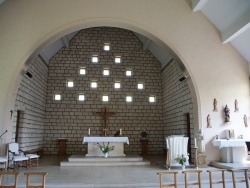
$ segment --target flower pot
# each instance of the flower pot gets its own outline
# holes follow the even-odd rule
[[[104,157],[107,158],[108,157],[108,153],[104,153]]]

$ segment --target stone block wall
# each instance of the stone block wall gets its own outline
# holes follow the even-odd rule
[[[33,78],[30,78],[26,75],[24,75],[21,82],[17,93],[15,105],[15,109],[13,115],[14,119],[13,128],[13,134],[12,141],[15,142],[16,126],[17,110],[21,110],[20,116],[19,135],[18,142],[23,150],[30,150],[39,148],[43,146],[44,129],[44,124],[46,100],[47,80],[48,72],[48,68],[46,64],[38,57],[33,60],[28,69],[28,72],[32,74]]]
[[[95,112],[103,111],[105,107],[111,112],[116,112],[114,116],[109,117],[108,124],[108,135],[112,136],[121,129],[124,136],[128,136],[130,140],[130,145],[125,145],[125,152],[141,153],[140,132],[145,129],[148,133],[149,144],[148,151],[151,154],[157,154],[162,153],[162,149],[165,145],[164,140],[163,129],[161,67],[156,58],[149,51],[144,51],[142,45],[132,32],[123,29],[103,27],[104,28],[91,28],[80,31],[72,40],[69,48],[63,48],[50,60],[49,67],[47,98],[45,125],[45,153],[50,154],[57,154],[59,151],[58,138],[68,138],[67,147],[67,154],[74,154],[82,151],[86,151],[86,144],[82,144],[83,137],[87,135],[89,127],[93,136],[98,136],[103,135],[103,122],[102,117],[95,114]],[[91,55],[98,55],[99,59],[99,63],[95,64],[91,62]],[[77,99],[79,93],[84,93],[86,101],[80,103]],[[90,83],[93,79],[98,82],[98,88],[94,89],[90,88]],[[103,94],[109,95],[110,101],[105,103],[100,100]],[[137,90],[137,82],[142,82],[146,85],[144,90]],[[122,64],[114,64],[114,56],[121,56]],[[133,95],[133,103],[126,103],[125,100],[126,95]],[[111,71],[109,76],[102,76],[102,72],[103,68],[107,68]],[[86,76],[79,75],[79,67],[85,67],[86,71]],[[71,80],[75,83],[73,88],[67,88],[66,85],[67,80]],[[104,43],[110,43],[111,49],[109,52],[103,50]],[[62,98],[59,102],[52,99],[54,94],[61,94]],[[113,85],[115,81],[120,81],[121,85],[121,89],[114,89]],[[148,99],[150,95],[156,96],[156,103],[149,103]],[[133,73],[132,77],[126,77],[125,74],[126,69],[131,69]]]

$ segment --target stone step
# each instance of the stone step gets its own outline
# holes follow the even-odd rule
[[[102,156],[94,157],[87,157],[84,155],[73,155],[68,158],[68,159],[61,162],[60,161],[60,166],[65,167],[93,166],[139,166],[150,165],[150,161],[144,160],[142,159],[144,158],[138,155],[129,155],[121,157],[110,156],[106,158]]]

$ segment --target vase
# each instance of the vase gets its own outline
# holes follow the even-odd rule
[[[104,157],[107,158],[108,157],[108,153],[104,153]]]
[[[185,165],[183,163],[182,168],[182,170],[185,170]]]

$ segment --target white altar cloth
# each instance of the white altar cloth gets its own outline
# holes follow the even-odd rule
[[[231,163],[231,162],[235,163],[239,162],[241,163],[245,161],[246,159],[246,144],[244,139],[229,139],[231,140],[223,139],[216,139],[214,140],[213,141],[213,145],[220,148],[218,149],[221,149],[221,161],[224,162]]]
[[[188,137],[185,137],[181,135],[172,135],[174,136],[170,136],[166,137],[166,141],[167,149],[169,146],[170,156],[169,154],[170,160],[170,165],[175,166],[179,166],[180,164],[174,159],[176,158],[183,155],[185,156],[187,160],[186,161],[186,165],[189,165],[187,148],[188,146]]]
[[[125,143],[129,144],[129,140],[128,137],[84,137],[82,143],[88,143],[88,150],[86,156],[102,156],[104,155],[97,145],[95,144],[97,143],[101,144],[100,145],[109,143],[110,146],[114,146],[114,150],[109,153],[109,156],[126,156],[124,153],[124,143]]]

